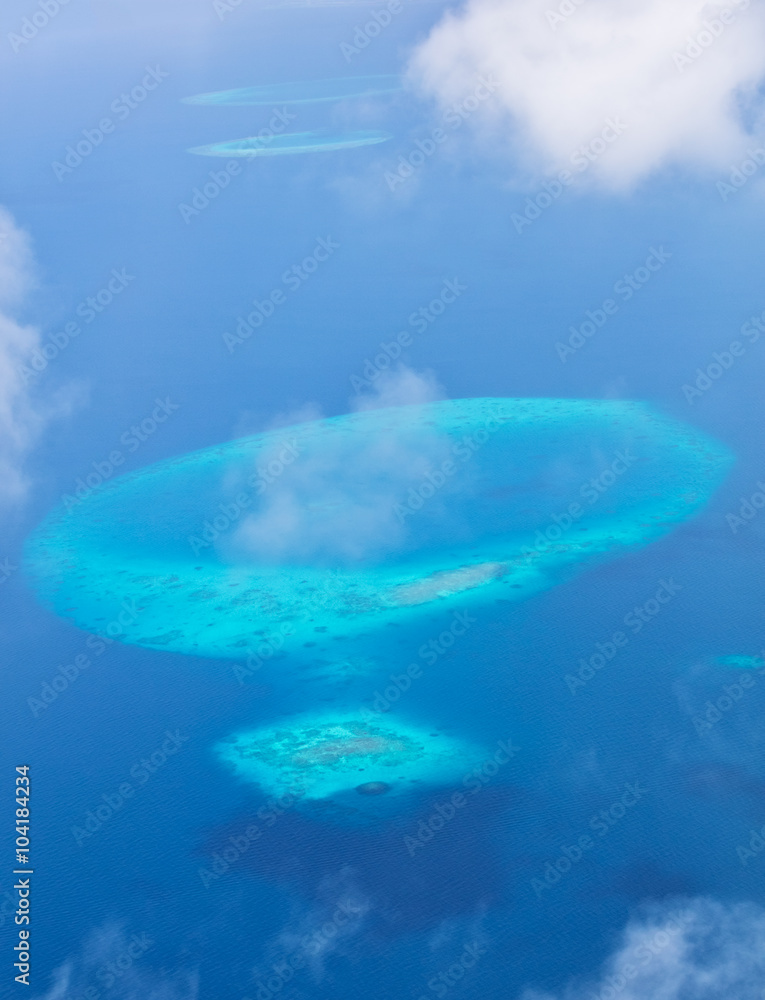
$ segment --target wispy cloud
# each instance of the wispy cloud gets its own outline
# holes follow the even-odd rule
[[[362,929],[372,906],[371,901],[358,889],[352,868],[345,867],[335,874],[322,880],[317,889],[317,902],[309,908],[296,911],[287,927],[266,944],[264,962],[252,970],[255,981],[275,975],[286,982],[305,967],[313,981],[320,982],[325,978],[325,962],[334,955],[343,955],[352,949],[354,940]]]
[[[765,975],[765,910],[751,903],[727,905],[709,898],[695,898],[654,906],[628,924],[616,949],[605,962],[598,977],[592,982],[569,984],[559,996],[559,1000],[590,1000],[594,997],[615,1000],[761,1000]],[[527,989],[519,1000],[557,1000],[553,995]]]
[[[430,370],[420,373],[401,365],[392,371],[386,371],[377,379],[371,392],[358,394],[350,400],[353,411],[360,411],[395,406],[421,404],[445,398],[445,394],[434,373]]]
[[[259,508],[243,521],[232,540],[234,550],[241,556],[272,563],[310,559],[331,564],[363,561],[403,544],[407,529],[394,510],[409,488],[420,482],[429,469],[448,455],[448,440],[408,410],[392,410],[388,420],[382,422],[378,430],[368,427],[360,435],[337,435],[317,450],[302,440],[311,436],[312,425],[292,427],[298,458],[265,490]],[[374,390],[352,400],[356,412],[428,402],[443,396],[432,373],[418,374],[402,366],[397,371],[384,374],[374,383]]]
[[[23,498],[28,484],[24,471],[24,461],[47,419],[45,408],[33,400],[18,369],[40,345],[39,331],[35,327],[23,324],[15,317],[34,284],[34,271],[31,244],[28,234],[17,225],[9,212],[0,206],[0,503],[16,502]]]
[[[474,118],[494,146],[501,145],[524,171],[545,172],[567,169],[577,176],[576,151],[589,163],[587,178],[612,188],[628,187],[660,168],[675,165],[718,170],[729,166],[750,144],[762,123],[762,103],[757,88],[765,76],[765,50],[760,42],[765,28],[765,6],[746,0],[702,4],[695,0],[624,0],[562,0],[470,0],[459,13],[448,12],[414,54],[410,70],[425,90],[445,105],[461,98],[482,74],[497,82],[495,98],[476,110]],[[604,129],[617,118],[625,125],[608,143],[600,141]],[[594,143],[592,161],[580,149]]]
[[[156,971],[152,965],[152,956],[156,943],[149,934],[142,932],[129,933],[122,924],[112,923],[101,926],[90,933],[80,950],[54,971],[50,988],[37,1000],[80,1000],[84,996],[107,997],[111,1000],[198,1000],[198,980],[195,972],[179,970],[167,974]]]

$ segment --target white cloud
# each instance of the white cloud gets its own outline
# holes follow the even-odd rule
[[[765,76],[765,5],[758,0],[731,0],[706,4],[698,0],[468,0],[463,11],[447,14],[414,53],[410,69],[415,81],[446,106],[473,92],[479,75],[497,82],[493,100],[484,101],[470,118],[489,137],[510,151],[523,170],[551,172],[566,169],[613,188],[628,187],[661,167],[676,165],[720,171],[741,158],[752,144],[761,110],[756,88]],[[582,171],[571,161],[577,150],[600,136],[609,119],[619,118],[626,126],[618,136]],[[710,22],[717,38],[704,24]]]
[[[317,887],[317,904],[306,910],[296,909],[289,926],[266,944],[263,964],[253,969],[253,980],[268,979],[269,974],[292,964],[297,957],[301,959],[313,981],[320,982],[325,978],[325,963],[335,954],[343,955],[353,946],[353,942],[364,926],[366,917],[372,907],[371,901],[359,891],[352,869],[345,867],[334,876],[327,876]]]
[[[121,924],[107,924],[92,931],[79,952],[54,971],[50,988],[39,1000],[81,1000],[86,996],[109,996],[110,1000],[198,1000],[198,974],[180,970],[166,975],[152,969],[152,957],[157,943],[145,932],[128,934]]]
[[[449,441],[409,410],[393,411],[379,431],[336,438],[318,452],[303,449],[301,427],[287,428],[273,449],[273,454],[260,457],[259,466],[267,469],[271,458],[284,469],[269,485],[257,510],[243,521],[231,541],[233,555],[276,564],[296,560],[318,561],[324,564],[351,563],[375,557],[403,545],[409,528],[396,513],[396,506],[406,498],[407,490],[421,482],[430,469],[449,456]],[[442,397],[442,392],[431,372],[420,375],[402,366],[395,372],[383,372],[375,382],[373,391],[353,400],[353,410],[358,411],[423,403]],[[293,457],[284,449],[291,444]]]
[[[429,370],[422,373],[418,373],[400,364],[397,369],[382,371],[375,381],[371,393],[357,395],[351,400],[352,410],[361,411],[386,407],[421,404],[446,398],[444,392],[433,372]]]
[[[21,372],[22,367],[28,369],[29,358],[39,349],[41,341],[39,330],[33,326],[23,324],[15,317],[35,284],[35,272],[30,238],[24,230],[17,226],[11,214],[0,205],[0,507],[19,503],[26,494],[29,484],[25,469],[25,462],[46,424],[52,419],[66,415],[83,399],[83,386],[72,382],[48,390],[44,397]]]
[[[39,408],[31,401],[27,388],[18,372],[18,367],[39,346],[40,338],[36,328],[20,324],[14,317],[14,312],[20,305],[33,284],[33,271],[30,241],[27,234],[16,225],[11,215],[0,207],[0,501],[14,501],[22,498],[27,485],[23,470],[23,461],[40,431],[45,419]]]
[[[620,945],[607,960],[596,982],[571,984],[563,991],[562,1000],[734,1000],[762,1000],[765,988],[765,910],[751,903],[726,905],[712,899],[697,898],[651,908],[642,918],[631,921],[624,931]],[[526,989],[520,1000],[556,1000],[552,995]]]

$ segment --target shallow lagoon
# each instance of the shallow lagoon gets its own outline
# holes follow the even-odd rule
[[[358,130],[344,133],[334,133],[326,131],[315,131],[277,135],[262,137],[258,136],[226,141],[190,148],[189,152],[198,155],[228,157],[251,157],[286,155],[313,152],[325,152],[378,144],[392,139],[391,134],[380,130]]]
[[[277,797],[289,794],[308,801],[332,798],[348,793],[397,796],[420,784],[441,785],[456,783],[480,758],[482,751],[441,733],[428,733],[401,720],[388,718],[374,722],[362,722],[357,714],[315,713],[286,719],[278,724],[238,734],[218,746],[219,755],[232,766],[240,777],[258,784],[265,793]]]
[[[402,77],[395,75],[373,75],[281,83],[247,87],[201,94],[182,99],[185,104],[208,106],[247,106],[315,103],[395,93],[402,89]]]
[[[702,506],[724,476],[730,457],[720,445],[684,425],[665,419],[643,404],[617,401],[522,399],[468,399],[362,412],[280,429],[175,458],[119,478],[78,498],[70,497],[46,519],[26,547],[26,568],[44,602],[82,628],[150,648],[242,660],[270,644],[307,662],[364,664],[369,654],[369,635],[389,625],[416,626],[434,612],[450,613],[501,599],[517,602],[588,566],[619,555],[664,535]]]

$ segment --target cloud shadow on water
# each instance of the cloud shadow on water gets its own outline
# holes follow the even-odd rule
[[[270,882],[312,901],[318,884],[345,869],[351,869],[359,893],[372,902],[366,923],[375,934],[386,937],[427,929],[447,919],[507,901],[507,865],[491,833],[506,824],[507,811],[519,802],[523,793],[510,786],[488,787],[412,853],[407,848],[403,837],[416,837],[419,822],[435,815],[435,804],[447,802],[454,789],[442,789],[418,804],[417,809],[379,826],[329,823],[293,808],[280,815],[270,828],[257,817],[257,810],[239,816],[211,831],[201,848],[209,869],[214,854],[229,846],[229,839],[256,823],[263,833],[221,878],[254,877]]]

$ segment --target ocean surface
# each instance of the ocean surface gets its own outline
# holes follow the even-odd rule
[[[31,458],[29,502],[4,521],[1,553],[12,567],[2,588],[3,815],[11,818],[14,767],[31,768],[33,873],[32,996],[79,1000],[207,997],[219,1000],[461,997],[515,1000],[528,988],[558,996],[570,987],[604,1000],[600,970],[619,947],[626,924],[657,907],[671,915],[700,897],[765,906],[765,852],[739,850],[765,822],[765,723],[763,373],[765,341],[747,321],[764,315],[762,226],[745,197],[723,202],[711,180],[664,175],[644,183],[639,196],[570,191],[519,234],[510,219],[527,198],[498,159],[477,154],[464,128],[443,123],[448,139],[392,187],[386,179],[438,125],[442,114],[403,91],[289,106],[291,132],[391,135],[376,144],[226,161],[187,150],[257,136],[284,106],[182,103],[184,98],[250,86],[400,73],[406,49],[441,15],[440,5],[412,4],[349,65],[341,49],[369,7],[239,9],[198,29],[112,32],[84,22],[73,6],[59,15],[68,42],[54,47],[52,30],[0,70],[3,90],[15,89],[3,115],[12,147],[33,152],[2,160],[3,201],[32,236],[40,278],[23,318],[49,337],[76,322],[80,330],[32,377],[37,393],[75,397],[69,415],[51,424]],[[364,627],[348,658],[320,657],[278,638],[276,612],[252,658],[191,652],[180,640],[122,642],[118,600],[103,621],[56,607],[23,555],[46,519],[70,496],[83,511],[127,474],[263,432],[291,439],[290,426],[360,410],[359,396],[384,406],[387,389],[415,384],[442,399],[534,399],[641,404],[725,456],[703,494],[660,531],[516,595],[495,580],[452,597],[438,591],[423,612]],[[379,724],[438,734],[476,752],[449,780],[418,774],[401,798],[349,793],[336,810],[275,793],[235,771],[219,748],[233,736],[367,707]],[[586,427],[559,452],[545,442],[527,523],[529,545],[566,508],[560,499],[613,462]],[[152,559],[190,561],[185,526],[207,519],[209,494],[186,488],[181,502],[168,479],[141,498]],[[111,510],[96,530],[116,575],[137,534],[133,510]],[[12,828],[3,821],[0,920],[3,941],[13,941]],[[117,125],[69,174],[51,166],[107,113]],[[146,74],[160,66],[161,83],[124,119],[108,107]],[[619,305],[589,337],[569,338],[609,298]],[[320,548],[309,553],[322,573],[357,557]],[[183,525],[165,551],[149,529],[176,519]],[[644,492],[655,502],[678,467],[667,465]],[[113,279],[122,287],[98,311],[86,303]],[[738,337],[746,350],[725,367],[714,359]],[[118,591],[93,568],[88,593]],[[588,468],[581,480],[566,464],[576,454]],[[3,996],[22,992],[3,968]],[[411,517],[407,544],[417,548],[417,520]]]

